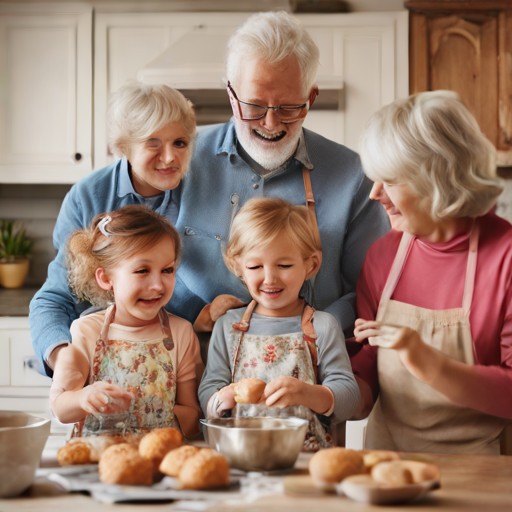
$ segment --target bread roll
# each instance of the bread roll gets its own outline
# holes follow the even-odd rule
[[[202,489],[228,486],[230,482],[229,473],[229,465],[225,457],[216,451],[211,449],[201,449],[200,451],[185,461],[179,473],[179,486],[183,489]]]
[[[374,466],[371,472],[372,479],[379,483],[395,486],[405,485],[415,483],[420,483],[425,481],[432,480],[439,477],[439,469],[436,465],[432,464],[415,461],[392,461],[390,462],[382,462]]]
[[[183,439],[181,434],[178,430],[168,427],[170,428],[165,428],[155,429],[140,439],[139,450],[140,455],[152,461],[154,465],[154,470],[157,471],[163,459],[168,452],[177,448],[183,444]]]
[[[309,463],[309,470],[315,486],[324,489],[332,488],[335,484],[340,482],[345,478],[352,475],[360,474],[364,472],[364,463],[362,454],[357,451],[343,448],[335,447],[321,450],[312,457]]]
[[[149,459],[142,457],[134,447],[127,443],[112,445],[104,451],[101,456],[98,467],[101,481],[108,484],[131,485],[152,485],[153,481],[153,462]]]
[[[61,466],[90,464],[92,462],[91,457],[91,450],[89,445],[76,437],[77,441],[69,442],[59,449],[57,453],[57,460]]]
[[[397,452],[386,450],[375,450],[373,451],[369,451],[363,454],[364,465],[367,472],[370,472],[373,467],[377,464],[381,462],[386,462],[391,461],[400,460],[400,456]]]
[[[267,383],[259,379],[250,379],[243,379],[235,383],[234,390],[235,394],[234,398],[235,402],[240,403],[251,404],[255,404],[259,403]]]
[[[161,463],[159,469],[163,474],[174,477],[178,477],[180,471],[185,461],[197,453],[200,449],[194,446],[184,445],[167,453]]]

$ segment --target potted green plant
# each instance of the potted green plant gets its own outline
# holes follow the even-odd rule
[[[15,221],[0,220],[0,285],[9,288],[18,288],[22,287],[28,273],[29,265],[29,259],[32,253],[32,242],[26,235],[26,231],[23,225],[15,225]]]

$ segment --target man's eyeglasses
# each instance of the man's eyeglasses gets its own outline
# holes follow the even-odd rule
[[[237,112],[240,119],[244,121],[252,121],[264,118],[269,110],[273,110],[280,121],[284,123],[291,123],[301,119],[305,118],[310,107],[318,94],[318,90],[315,86],[312,90],[307,102],[301,105],[283,105],[272,107],[259,105],[242,101],[237,98],[236,94],[229,81],[226,85],[236,117]]]

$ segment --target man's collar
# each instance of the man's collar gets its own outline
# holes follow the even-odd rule
[[[233,120],[231,118],[226,133],[217,150],[216,154],[226,153],[229,155],[235,155],[240,157],[237,147],[237,142],[236,131]],[[310,170],[314,167],[310,160],[304,135],[304,130],[302,129],[300,133],[299,142],[296,150],[294,154],[291,158],[293,158],[299,162],[306,168]],[[270,172],[272,174],[281,169],[289,163],[289,160],[278,169]]]

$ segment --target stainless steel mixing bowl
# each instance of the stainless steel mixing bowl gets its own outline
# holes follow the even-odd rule
[[[0,411],[0,497],[9,497],[18,495],[31,485],[35,472],[39,464],[44,447],[50,432],[51,423],[49,419],[33,416],[22,412],[10,411]]]
[[[308,423],[306,419],[294,418],[229,418],[221,419],[200,420],[204,427],[206,439],[210,446],[224,455],[228,460],[231,467],[247,471],[268,471],[289,469],[293,467],[303,445]]]

